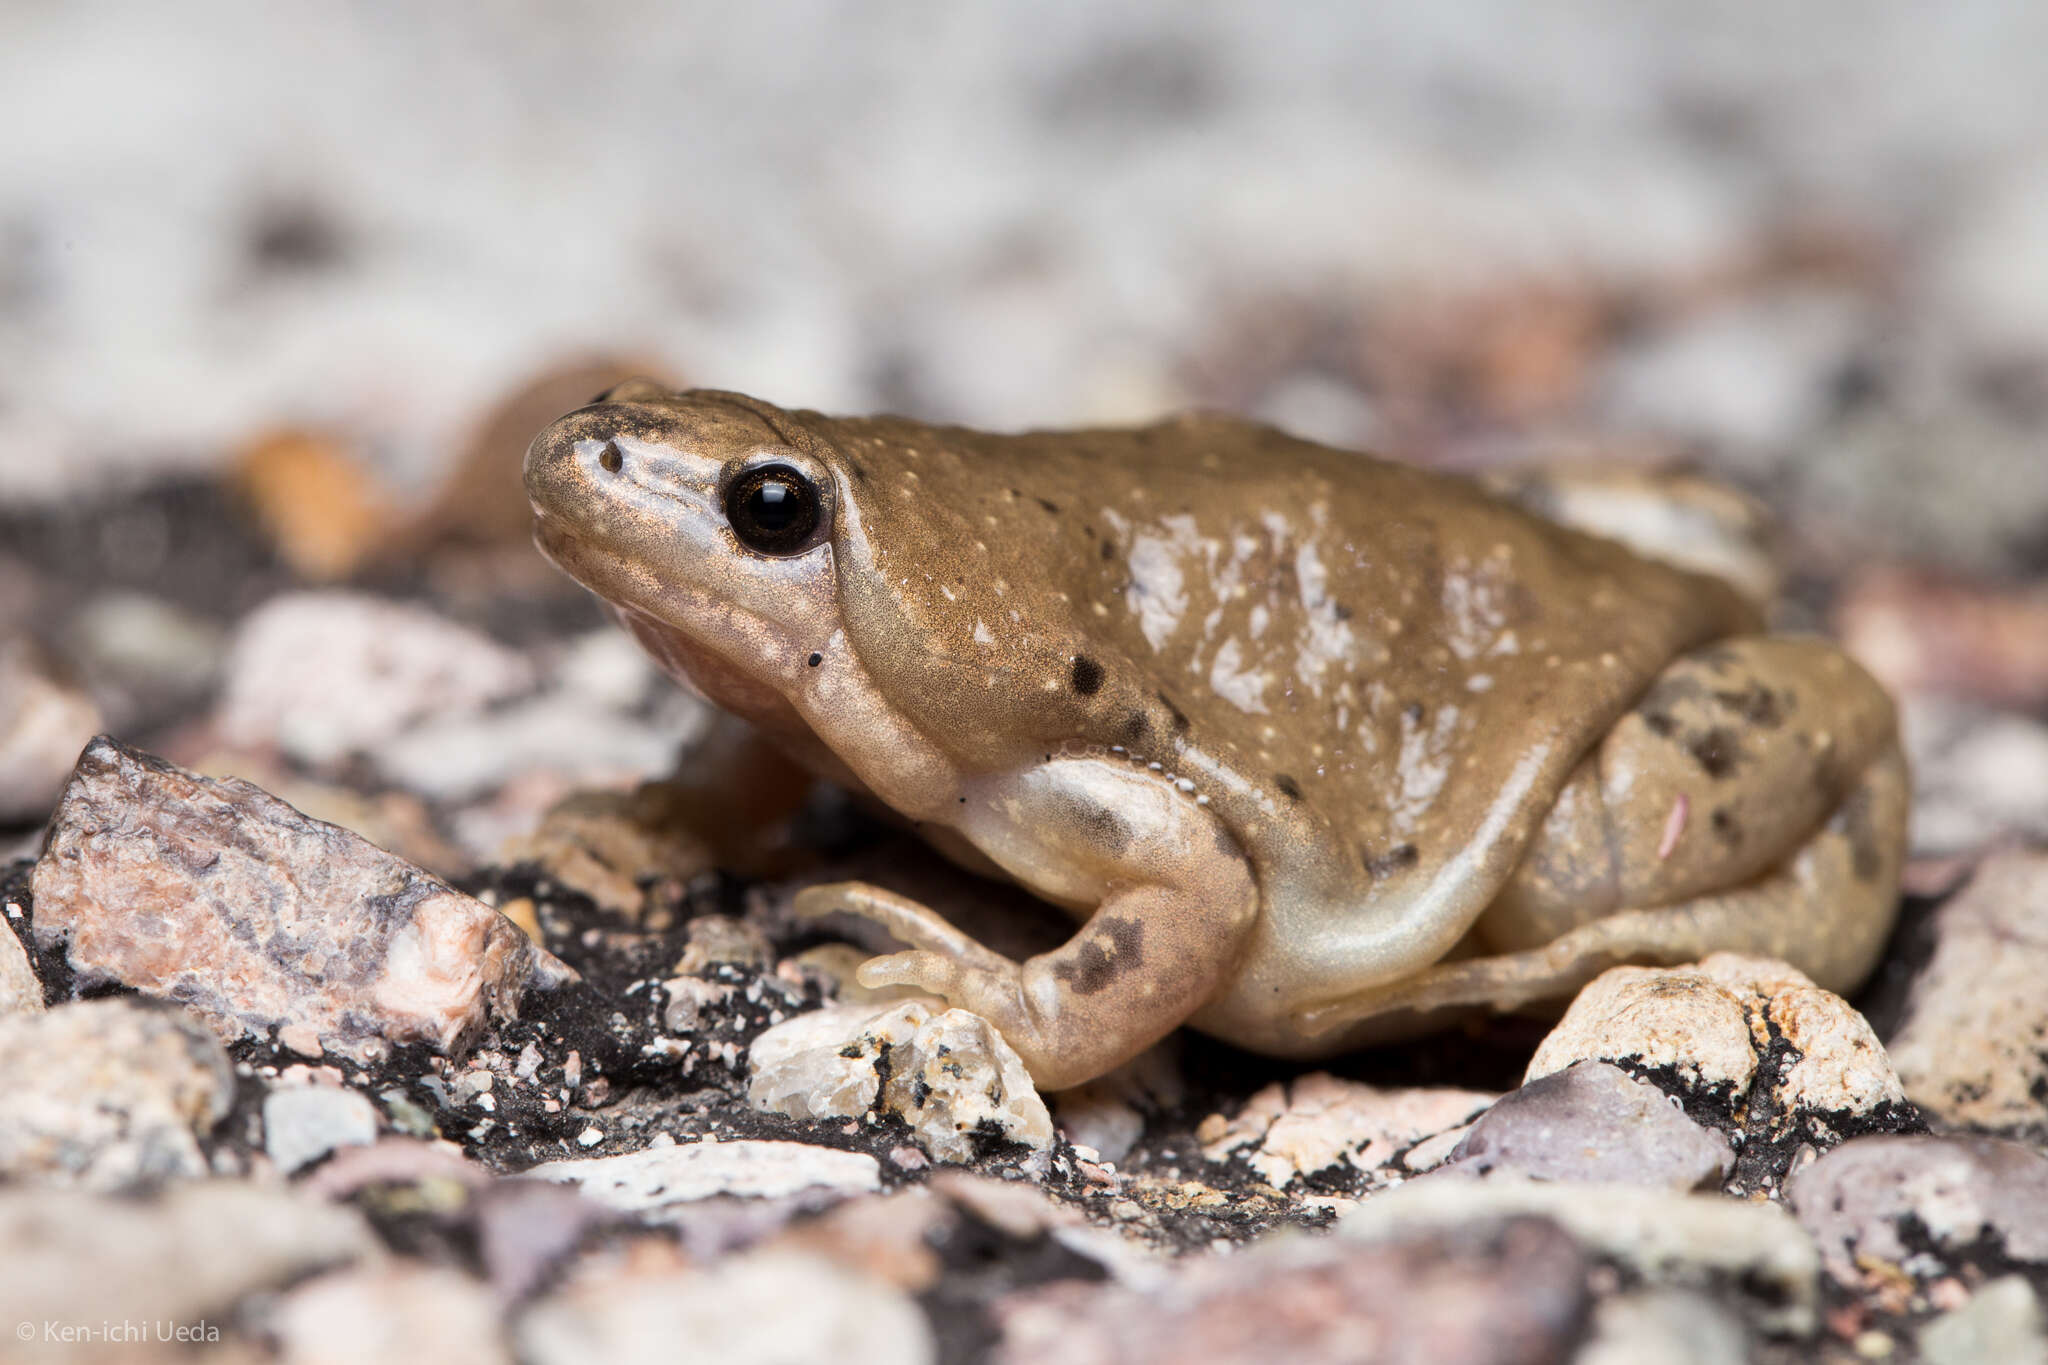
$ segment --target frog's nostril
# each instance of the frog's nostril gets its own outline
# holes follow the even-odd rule
[[[623,466],[623,454],[615,442],[607,441],[598,455],[598,463],[606,472],[615,474],[620,472]]]

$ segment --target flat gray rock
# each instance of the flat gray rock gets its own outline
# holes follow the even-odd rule
[[[1475,1121],[1435,1178],[1486,1175],[1496,1170],[1512,1171],[1538,1179],[1618,1182],[1659,1187],[1681,1192],[1721,1185],[1733,1165],[1734,1151],[1725,1137],[1690,1120],[1657,1087],[1636,1080],[1609,1063],[1586,1061],[1532,1081],[1498,1101]]]

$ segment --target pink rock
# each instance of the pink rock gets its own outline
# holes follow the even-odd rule
[[[575,975],[493,910],[344,829],[315,821],[244,781],[206,779],[102,736],[86,748],[50,824],[48,842],[32,877],[35,936],[46,949],[68,942],[68,963],[84,980],[116,982],[188,1005],[228,1038],[278,1032],[300,1051],[313,1039],[322,1049],[365,1060],[394,1044],[422,1042],[451,1055],[468,1046],[493,1012],[514,1014],[527,986],[560,984]]]

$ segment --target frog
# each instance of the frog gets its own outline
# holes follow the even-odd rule
[[[1768,633],[1761,604],[1727,577],[1659,558],[1541,512],[1570,500],[1513,496],[1476,479],[1314,442],[1236,416],[1196,412],[1137,427],[998,433],[892,417],[830,417],[729,392],[628,381],[551,424],[532,441],[523,472],[541,551],[595,595],[661,667],[813,773],[887,809],[963,867],[1014,882],[1074,920],[1069,939],[1022,960],[994,952],[928,906],[873,883],[826,883],[796,896],[802,913],[847,912],[883,927],[900,946],[859,966],[861,986],[914,990],[989,1020],[1046,1091],[1109,1073],[1184,1025],[1251,1052],[1304,1061],[1408,1040],[1494,1012],[1553,1010],[1599,972],[1621,963],[1680,964],[1722,949],[1770,955],[1843,992],[1872,971],[1896,914],[1909,789],[1892,700],[1870,675],[1824,638]]]

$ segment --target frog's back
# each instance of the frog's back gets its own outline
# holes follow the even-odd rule
[[[1330,894],[1409,899],[1448,875],[1474,881],[1473,857],[1505,863],[1478,880],[1498,882],[1571,767],[1666,663],[1695,644],[1754,626],[1750,610],[1725,585],[1640,559],[1618,545],[1567,531],[1494,499],[1469,481],[1329,448],[1231,418],[1191,416],[1142,429],[999,436],[885,420],[822,424],[891,511],[865,528],[874,572],[862,581],[870,632],[928,642],[901,694],[947,731],[1028,746],[1091,742],[1181,777],[1221,812],[1274,884],[1309,880]]]

